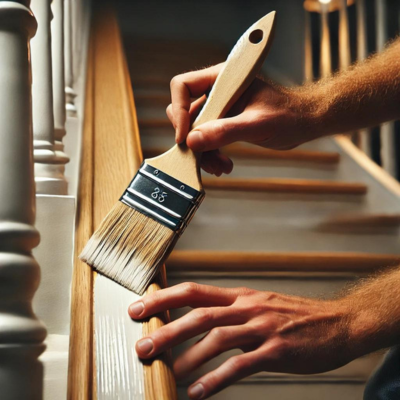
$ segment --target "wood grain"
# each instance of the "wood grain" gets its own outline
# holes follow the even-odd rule
[[[213,273],[222,272],[226,273],[231,272],[243,272],[247,275],[253,272],[258,273],[268,271],[327,272],[369,272],[386,267],[400,264],[400,255],[388,255],[361,253],[318,252],[290,253],[268,253],[246,252],[224,251],[206,251],[176,250],[170,256],[167,262],[167,268],[169,272],[208,272]]]
[[[274,150],[253,146],[246,146],[238,144],[232,144],[222,148],[221,152],[226,155],[235,159],[262,160],[277,160],[295,162],[301,162],[328,165],[334,165],[338,164],[340,157],[339,153],[335,152],[314,151],[306,150],[294,150],[282,151]],[[143,148],[144,157],[154,157],[165,152],[167,148],[159,148],[153,147],[151,148]]]
[[[172,400],[177,399],[177,393],[176,386],[172,370],[169,366],[171,358],[171,353],[167,352],[159,356],[152,360],[144,362],[145,385],[146,395],[146,400]],[[143,323],[143,336],[147,335],[159,328],[169,321],[169,314],[167,313],[161,315],[157,315],[151,318],[147,321]],[[146,293],[149,294],[167,286],[165,266],[163,266],[157,282],[153,283],[149,288]]]
[[[94,97],[94,125],[95,133],[94,164],[93,221],[95,228],[99,224],[120,196],[138,169],[142,161],[141,146],[132,90],[115,13],[112,7],[103,5],[95,8],[93,25],[94,37],[94,59],[95,65],[94,80],[95,84]],[[166,355],[146,366],[145,380],[146,394],[146,400],[165,399],[174,399],[175,381],[170,367],[167,361],[169,357]],[[149,323],[143,326],[145,335],[165,323],[161,319],[155,317],[150,319]],[[161,287],[157,284],[152,284],[148,290],[153,292]],[[153,382],[157,382],[158,386],[155,391]]]
[[[259,192],[284,193],[317,194],[358,195],[363,195],[367,193],[367,186],[360,183],[352,183],[331,181],[279,178],[255,178],[251,179],[247,178],[205,178],[203,181],[204,188],[216,190],[236,191]]]
[[[93,276],[90,268],[78,258],[80,253],[93,233],[93,180],[94,176],[93,161],[93,96],[94,92],[93,57],[93,37],[91,37],[89,46],[87,62],[86,92],[82,144],[81,174],[79,185],[79,191],[77,207],[74,265],[71,292],[71,320],[69,354],[68,381],[67,399],[72,400],[87,400],[92,399],[92,387],[93,365],[92,361],[93,337],[92,315],[93,299]]]

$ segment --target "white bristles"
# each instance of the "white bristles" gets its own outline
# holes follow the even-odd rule
[[[131,290],[139,294],[143,294],[155,275],[165,255],[174,241],[177,233],[121,202],[117,202],[90,239],[79,257],[98,271]]]

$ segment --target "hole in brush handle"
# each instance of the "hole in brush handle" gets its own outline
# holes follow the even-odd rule
[[[253,31],[252,31],[249,36],[249,40],[252,44],[256,44],[260,43],[263,39],[264,34],[262,30],[261,29],[257,29]]]

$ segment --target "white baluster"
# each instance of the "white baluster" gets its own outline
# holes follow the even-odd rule
[[[73,47],[72,24],[72,0],[64,0],[64,43],[65,65],[65,83],[66,105],[66,109],[68,116],[76,116],[77,110],[75,104],[75,100],[76,94],[73,87],[74,86],[73,63]]]
[[[348,68],[351,63],[350,47],[349,30],[348,19],[347,4],[347,0],[340,0],[339,7],[339,54],[340,70],[344,70]]]
[[[329,30],[329,23],[328,19],[329,15],[329,1],[320,1],[321,23],[321,43],[320,74],[323,79],[330,76],[332,72],[331,59],[330,33]]]
[[[64,11],[63,4],[63,0],[52,0],[52,7],[53,18],[51,22],[52,47],[51,45],[52,55],[53,89],[53,100],[54,122],[55,149],[60,156],[62,153],[64,159],[68,159],[64,152],[64,146],[62,140],[66,133],[65,127],[66,115],[65,90],[64,67],[64,36],[63,17]]]
[[[356,0],[356,10],[357,32],[357,60],[360,62],[364,60],[367,56],[368,52],[367,51],[366,26],[366,17],[365,0]],[[370,139],[371,131],[368,129],[364,129],[359,131],[360,147],[363,152],[370,157],[372,153],[371,150]]]
[[[55,145],[53,105],[52,65],[51,52],[51,35],[50,27],[51,15],[50,0],[32,0],[31,4],[31,8],[35,15],[38,23],[38,27],[36,35],[31,41],[32,53],[32,101],[34,144],[35,173],[36,189],[37,193],[63,195],[67,194],[67,184],[64,174],[64,165],[69,161],[64,153],[57,151]]]
[[[83,43],[84,21],[84,12],[85,2],[78,0],[72,0],[72,33],[73,41],[72,39],[73,55],[73,75],[76,79],[77,74],[80,70],[80,66],[82,61],[83,49],[82,47]]]
[[[38,264],[32,256],[30,251],[39,243],[39,235],[33,226],[35,215],[35,208],[32,143],[31,104],[31,85],[29,39],[34,35],[36,28],[36,21],[29,9],[29,0],[19,3],[10,1],[0,2],[0,174],[0,366],[0,396],[2,400],[12,400],[21,399],[38,400],[42,399],[43,368],[37,357],[44,351],[43,341],[47,331],[34,315],[31,302],[40,280],[40,272]]]
[[[394,139],[395,131],[393,122],[387,122],[389,123],[382,124],[380,129],[381,147],[381,152],[382,166],[387,172],[393,176],[397,175],[396,174],[395,149],[395,143]],[[386,25],[387,17],[386,0],[375,0],[376,24],[376,29],[377,51],[382,51],[388,38]]]
[[[305,78],[305,82],[311,82],[313,79],[313,68],[312,61],[313,63],[312,52],[312,40],[311,27],[310,12],[306,10],[305,11],[305,63],[304,68]]]

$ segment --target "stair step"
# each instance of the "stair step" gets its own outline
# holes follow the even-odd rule
[[[279,193],[291,193],[314,194],[335,194],[358,195],[365,195],[367,192],[367,185],[360,183],[354,183],[314,180],[278,178],[255,178],[251,179],[239,178],[203,178],[203,185],[205,189],[232,191],[270,192]]]
[[[391,267],[400,263],[400,255],[390,254],[378,254],[325,252],[278,253],[223,251],[174,250],[167,261],[167,271],[173,273],[179,272],[236,273],[242,273],[246,275],[264,272],[354,272],[368,273],[386,267]]]
[[[170,104],[171,100],[171,96],[170,96],[169,92],[163,92],[159,91],[157,92],[153,91],[153,93],[150,91],[146,92],[142,91],[137,91],[140,93],[136,93],[134,97],[137,108],[152,107],[161,107],[166,108]]]
[[[322,164],[337,164],[340,159],[339,153],[318,151],[297,150],[281,151],[268,149],[260,147],[239,145],[230,145],[222,148],[221,152],[233,158],[256,160],[263,160],[267,159],[272,160],[280,160],[302,162],[308,162]],[[157,156],[168,150],[168,148],[150,148],[148,149],[144,148],[143,153],[145,158],[149,158]]]
[[[174,129],[173,128],[172,124],[169,119],[165,118],[154,118],[150,119],[139,119],[138,122],[140,128],[147,129],[153,129],[169,127],[172,131]],[[162,131],[160,132],[164,132],[166,131]]]
[[[384,233],[397,232],[400,226],[400,214],[373,214],[371,215],[340,215],[329,218],[319,225],[319,229],[323,231],[334,232],[347,233],[351,232],[356,233],[362,233],[369,234],[374,232],[377,233]]]

